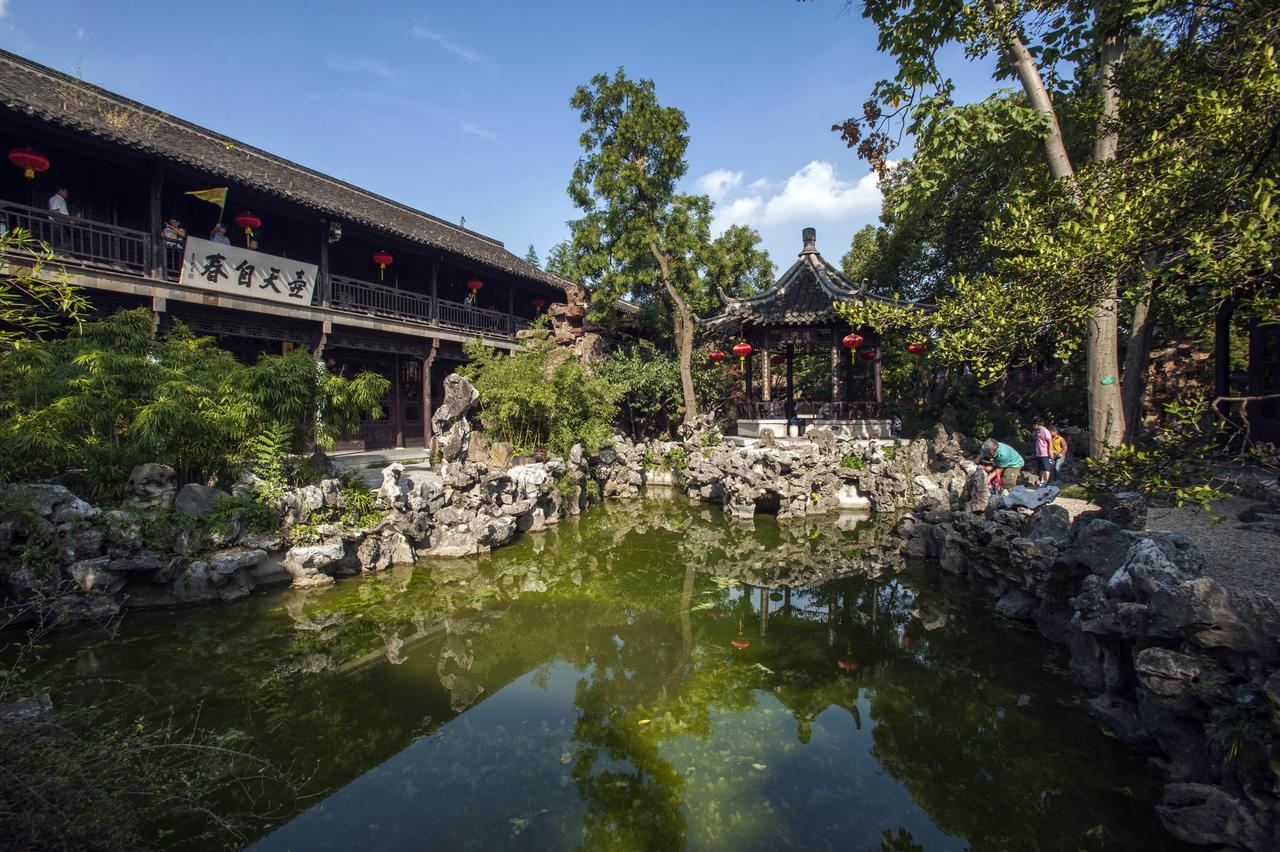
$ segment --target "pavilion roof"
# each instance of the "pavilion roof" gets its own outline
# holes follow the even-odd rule
[[[0,49],[0,106],[65,128],[204,172],[214,179],[232,181],[312,210],[453,254],[478,264],[561,290],[572,288],[575,284],[528,263],[505,249],[501,242],[284,159],[6,51]]]
[[[795,263],[780,276],[775,283],[760,293],[744,298],[732,298],[720,292],[726,308],[723,313],[699,321],[704,335],[735,334],[752,327],[829,327],[843,325],[844,321],[835,310],[835,303],[841,301],[894,301],[868,292],[866,282],[855,283],[822,257],[816,248],[815,229],[807,228],[803,231],[804,247]]]

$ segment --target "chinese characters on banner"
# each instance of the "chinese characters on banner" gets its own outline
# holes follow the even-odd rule
[[[188,236],[186,243],[180,281],[182,285],[234,295],[252,296],[290,304],[311,305],[314,292],[318,266]]]

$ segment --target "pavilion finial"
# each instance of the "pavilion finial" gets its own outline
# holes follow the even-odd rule
[[[817,254],[816,243],[816,232],[815,228],[809,227],[802,230],[803,247],[802,254],[808,253]]]

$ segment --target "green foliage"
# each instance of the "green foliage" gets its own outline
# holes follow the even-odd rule
[[[9,267],[0,278],[0,351],[17,348],[34,339],[40,339],[60,332],[68,325],[77,324],[90,308],[80,289],[68,284],[61,268],[53,267],[54,255],[50,246],[33,238],[28,231],[17,229],[0,231],[0,258],[5,258]]]
[[[593,373],[617,389],[620,420],[632,437],[646,437],[668,434],[672,424],[672,417],[681,405],[680,377],[677,362],[669,354],[659,352],[652,343],[644,340],[618,348],[605,362],[593,366]]]
[[[604,379],[589,373],[582,364],[548,341],[533,341],[510,356],[500,355],[475,342],[467,343],[465,349],[470,362],[460,371],[472,380],[480,394],[481,410],[480,419],[486,433],[493,440],[510,442],[521,453],[527,453],[539,446],[546,446],[558,455],[567,455],[574,443],[581,443],[592,453],[606,445],[610,437],[610,425],[617,415],[617,401],[621,390]]]
[[[152,336],[150,312],[140,308],[87,324],[63,339],[32,342],[0,355],[0,479],[12,480],[50,475],[70,469],[85,469],[90,488],[98,497],[115,495],[134,465],[155,460],[173,466],[185,481],[230,480],[246,462],[266,472],[271,482],[280,483],[279,457],[283,448],[299,450],[314,442],[327,447],[336,435],[357,425],[362,413],[375,413],[388,381],[368,372],[349,380],[328,374],[302,349],[285,356],[262,356],[253,366],[243,366],[208,338],[198,337],[179,324],[158,339]]]
[[[854,470],[863,470],[866,466],[866,462],[861,456],[853,455],[848,455],[841,459],[841,467],[845,469]]]
[[[667,467],[674,472],[682,472],[687,469],[688,455],[688,451],[683,447],[678,445],[669,448],[666,454],[665,461]]]
[[[895,459],[898,451],[898,446],[896,442],[894,444],[884,447],[883,450],[884,457],[886,461],[891,462]]]
[[[1166,406],[1167,418],[1149,438],[1141,443],[1117,448],[1104,458],[1087,458],[1082,486],[1093,501],[1108,491],[1139,491],[1149,498],[1180,506],[1190,502],[1208,510],[1211,502],[1222,496],[1220,489],[1209,484],[1210,474],[1206,464],[1217,443],[1208,404],[1205,400],[1175,401]]]

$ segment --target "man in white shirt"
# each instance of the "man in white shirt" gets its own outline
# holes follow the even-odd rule
[[[48,209],[50,212],[59,213],[63,215],[69,215],[69,210],[67,202],[69,193],[66,187],[59,186],[53,195],[48,198]]]

